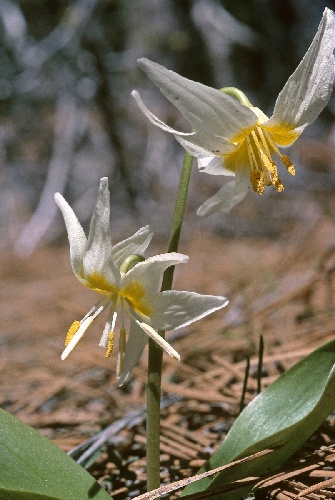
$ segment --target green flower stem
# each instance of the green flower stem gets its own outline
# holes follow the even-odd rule
[[[160,412],[162,363],[163,351],[153,340],[149,339],[148,379],[147,392],[147,425],[146,429],[147,439],[147,489],[150,491],[160,486]],[[185,208],[189,184],[193,161],[193,157],[186,152],[184,160],[177,197],[175,209],[169,241],[168,252],[177,252],[178,248]],[[174,270],[174,266],[170,266],[164,273],[162,282],[161,291],[171,290],[172,286]],[[158,331],[159,334],[164,338],[164,331]]]
[[[179,243],[182,225],[185,209],[188,190],[192,168],[193,158],[190,154],[186,152],[183,165],[180,181],[177,197],[174,215],[167,252],[178,252]],[[161,289],[161,291],[171,290],[172,286],[174,270],[175,266],[172,266],[167,269],[163,275],[163,279]]]

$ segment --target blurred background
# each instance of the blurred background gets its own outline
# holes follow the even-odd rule
[[[237,86],[247,94],[252,103],[270,115],[279,92],[302,58],[313,38],[325,7],[335,8],[335,1],[314,0],[141,0],[1,0],[0,5],[0,250],[15,246],[17,255],[28,256],[43,242],[53,242],[64,236],[64,226],[53,199],[54,191],[60,191],[71,204],[85,226],[89,220],[95,202],[99,178],[107,175],[110,180],[113,231],[127,235],[131,229],[150,223],[164,236],[170,231],[166,223],[172,213],[184,151],[173,138],[149,124],[130,95],[132,89],[138,89],[149,108],[164,121],[178,129],[189,130],[187,122],[137,67],[137,58],[147,57],[189,78],[214,87]],[[196,219],[195,210],[221,186],[223,179],[193,172],[185,234],[196,224],[230,237],[249,235],[275,238],[296,222],[313,225],[322,213],[333,214],[335,177],[333,163],[335,101],[333,97],[322,115],[290,150],[289,156],[297,166],[297,176],[293,178],[281,172],[286,191],[279,195],[269,188],[262,197],[252,194],[227,217],[218,214],[204,220]]]
[[[87,231],[101,176],[108,176],[111,194],[111,220],[113,241],[128,237],[146,223],[155,226],[155,236],[149,248],[150,255],[165,252],[184,153],[176,139],[147,122],[130,94],[136,88],[151,111],[175,129],[190,131],[188,122],[138,68],[137,59],[145,56],[187,77],[213,87],[236,86],[246,93],[252,103],[270,116],[279,92],[301,60],[314,37],[325,7],[335,10],[335,1],[301,0],[0,0],[0,291],[1,313],[0,344],[0,406],[36,429],[66,451],[146,402],[146,351],[125,385],[118,389],[115,375],[116,353],[107,359],[98,344],[106,319],[102,314],[65,363],[60,362],[67,330],[74,320],[82,318],[98,299],[93,292],[80,285],[71,270],[64,222],[52,196],[57,190],[66,197]],[[173,288],[229,297],[228,307],[168,337],[182,357],[182,364],[164,355],[163,393],[182,395],[183,400],[168,409],[173,419],[168,421],[163,467],[171,467],[170,481],[196,473],[198,461],[190,473],[188,457],[208,458],[238,413],[247,356],[252,356],[248,402],[255,394],[260,333],[265,343],[264,386],[313,348],[334,337],[335,291],[335,121],[335,97],[287,153],[296,166],[295,178],[278,166],[286,190],[279,194],[269,186],[261,197],[252,192],[226,216],[218,214],[203,219],[196,216],[196,209],[222,185],[224,178],[199,173],[194,163],[180,251],[190,256],[190,264],[177,268]],[[123,499],[133,473],[133,497],[145,486],[145,428],[135,420],[122,432],[117,432],[109,450],[90,470],[98,479],[111,476],[116,500]],[[185,458],[186,440],[196,445]],[[114,449],[122,455],[111,469]],[[179,463],[187,463],[187,469],[180,473]],[[178,442],[181,427],[185,440]],[[173,432],[177,440],[172,452]]]

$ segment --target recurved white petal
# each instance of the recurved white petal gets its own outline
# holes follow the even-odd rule
[[[201,147],[187,140],[176,135],[175,134],[175,138],[188,153],[192,156],[196,158],[204,158],[211,154],[208,150]]]
[[[139,282],[145,290],[147,299],[149,299],[157,293],[163,272],[170,266],[188,262],[188,256],[181,254],[171,252],[150,257],[146,260],[137,264],[128,272],[127,272],[122,281],[122,289],[126,288],[134,282]]]
[[[229,182],[223,185],[216,194],[204,202],[197,211],[197,215],[202,216],[207,216],[216,212],[220,212],[226,214],[245,197],[251,185],[249,178],[248,170],[236,168],[235,175],[235,180]]]
[[[148,337],[146,333],[134,322],[136,321],[131,321],[130,330],[128,340],[126,346],[122,372],[121,373],[118,378],[119,384],[121,386],[128,379],[129,375],[141,356],[144,348],[148,341]]]
[[[221,296],[201,295],[194,292],[182,291],[166,291],[160,293],[154,298],[153,303],[154,314],[151,318],[151,323],[154,329],[161,330],[171,330],[186,326],[206,316],[211,313],[224,307],[228,304],[227,298]]]
[[[60,193],[55,193],[54,197],[55,201],[62,213],[65,222],[70,246],[70,255],[71,265],[74,273],[78,279],[83,279],[83,258],[87,240],[83,229],[79,222],[77,217],[69,205]]]
[[[108,179],[106,177],[101,179],[95,208],[91,219],[90,230],[83,261],[85,277],[96,275],[104,276],[105,280],[112,284],[118,284],[120,279],[120,273],[118,268],[112,259],[112,247],[110,227],[110,196],[108,186]]]
[[[130,255],[137,254],[142,255],[147,248],[154,234],[152,229],[149,225],[144,227],[143,227],[130,237],[120,242],[113,246],[112,251],[112,257],[115,263],[120,266],[125,259]]]
[[[142,100],[139,94],[136,90],[132,90],[131,94],[135,99],[139,107],[143,113],[149,120],[149,121],[163,130],[167,132],[171,133],[175,135],[188,136],[195,135],[195,131],[190,133],[178,131],[167,125],[150,111],[145,105]]]
[[[180,144],[193,156],[198,158],[202,158],[207,157],[210,155],[225,155],[230,153],[234,151],[237,147],[235,144],[230,142],[223,138],[217,136],[213,136],[204,132],[197,132],[195,135],[186,139],[182,137],[175,135],[175,137]]]
[[[303,59],[293,74],[291,75],[277,99],[274,110],[273,115],[266,124],[267,129],[277,125],[288,125],[293,129],[298,128],[300,133],[308,124],[313,122],[327,104],[333,89],[334,75],[334,58],[333,54],[335,41],[334,20],[334,14],[330,9],[326,8],[317,32],[308,50]]]
[[[236,100],[222,92],[185,78],[170,70],[145,58],[137,60],[140,67],[168,99],[181,111],[191,124],[193,129],[197,131],[203,131],[209,134],[216,135],[228,140],[234,137],[239,136],[244,129],[250,129],[256,124],[258,119],[251,109],[241,104]]]

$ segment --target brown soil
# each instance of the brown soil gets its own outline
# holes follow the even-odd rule
[[[335,306],[333,284],[335,231],[333,222],[323,215],[312,227],[292,231],[285,239],[273,241],[245,238],[225,240],[220,236],[201,231],[182,243],[181,251],[191,256],[190,266],[179,266],[174,288],[229,296],[230,304],[226,309],[168,337],[182,357],[181,363],[164,355],[163,389],[165,406],[162,410],[161,467],[162,483],[169,483],[193,475],[219,445],[239,412],[247,356],[251,356],[251,367],[245,404],[256,395],[259,336],[263,334],[265,346],[261,383],[263,389],[286,369],[317,347],[333,338]],[[67,248],[48,247],[39,250],[27,260],[20,260],[9,253],[2,258],[1,269],[3,276],[2,300],[1,369],[1,407],[36,429],[66,452],[83,443],[74,455],[78,458],[89,445],[85,441],[93,435],[92,443],[96,443],[97,433],[106,428],[89,468],[90,472],[109,489],[115,500],[133,498],[145,492],[145,411],[146,353],[135,370],[129,382],[119,389],[115,376],[115,357],[106,360],[98,344],[104,318],[99,319],[67,360],[62,362],[60,358],[67,330],[72,321],[83,316],[95,301],[94,293],[81,286],[71,272]],[[256,497],[287,500],[309,487],[300,499],[334,498],[334,456],[335,434],[334,421],[330,418],[277,476],[265,479]],[[158,245],[155,253],[165,250]]]

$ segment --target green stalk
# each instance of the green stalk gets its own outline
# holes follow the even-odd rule
[[[148,379],[147,390],[147,425],[146,429],[147,439],[147,489],[150,491],[160,486],[160,412],[162,363],[163,351],[153,340],[149,339]],[[177,252],[178,248],[185,208],[189,184],[193,161],[193,157],[186,152],[184,161],[179,186],[176,203],[167,252]],[[162,282],[161,291],[171,290],[172,286],[174,270],[173,265],[164,272]],[[159,334],[164,338],[164,331],[158,331]]]

